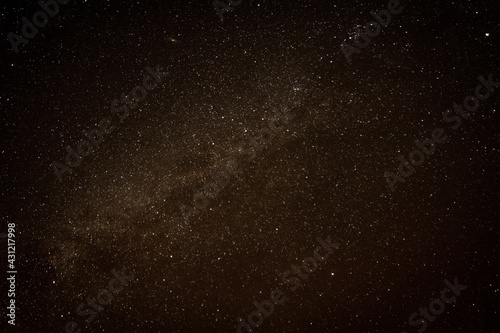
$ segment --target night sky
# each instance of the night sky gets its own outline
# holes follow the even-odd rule
[[[388,1],[238,0],[220,16],[211,1],[131,1],[65,0],[35,35],[13,48],[8,33],[22,37],[23,16],[30,21],[41,8],[37,1],[3,1],[0,7],[3,44],[0,50],[1,81],[0,100],[2,132],[1,208],[4,275],[9,278],[7,256],[8,223],[15,223],[16,263],[15,326],[7,323],[8,285],[3,277],[1,332],[347,332],[500,332],[499,187],[500,1],[400,1],[398,13],[377,34],[373,25],[369,44],[352,51],[374,19],[370,11],[388,10]],[[443,296],[441,291],[456,280],[464,289],[444,293],[453,303],[434,302],[440,314],[413,315]],[[278,289],[284,302],[272,304],[273,310],[257,309]],[[444,140],[430,144],[435,129]],[[425,139],[428,144],[412,155]]]

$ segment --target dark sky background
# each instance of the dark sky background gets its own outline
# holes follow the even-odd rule
[[[244,0],[220,21],[211,1],[122,1],[70,0],[16,55],[6,37],[9,32],[21,33],[21,16],[31,17],[40,8],[35,1],[4,1],[0,4],[2,37],[0,106],[2,121],[2,233],[7,233],[7,223],[16,223],[17,305],[16,327],[6,324],[6,283],[2,281],[2,329],[14,332],[63,332],[67,321],[75,321],[84,332],[236,332],[236,318],[256,310],[252,300],[264,301],[276,287],[283,290],[287,299],[255,332],[417,332],[408,322],[408,316],[440,295],[444,279],[457,280],[469,287],[427,328],[427,332],[500,332],[499,193],[499,87],[456,132],[442,121],[442,113],[474,92],[479,74],[500,81],[498,1],[401,1],[404,10],[348,64],[339,46],[356,28],[371,20],[370,11],[385,8],[386,1],[300,1]],[[397,170],[399,153],[405,156],[416,148],[414,141],[429,138],[434,128],[443,127],[450,138],[392,193],[383,172]],[[73,147],[104,118],[111,118],[116,129],[60,183],[50,165],[54,161],[64,163],[66,145]],[[209,181],[211,173],[223,170],[231,158],[240,162],[242,171],[186,225],[178,205],[192,206],[193,193]],[[114,270],[125,268],[136,276],[88,326],[75,311],[77,305],[107,286]],[[313,254],[317,237],[328,237],[341,245],[295,292],[283,285],[280,275]],[[110,103],[142,83],[145,68],[160,65],[168,75],[122,123],[110,110]],[[237,147],[259,133],[283,108],[295,115],[252,161],[245,161]]]

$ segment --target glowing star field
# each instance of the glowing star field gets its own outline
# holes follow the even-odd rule
[[[1,4],[2,29],[0,106],[2,118],[2,252],[4,276],[0,332],[41,332],[64,333],[117,332],[143,333],[376,332],[498,332],[500,326],[499,203],[499,116],[500,86],[498,1],[310,1],[247,0],[187,1],[8,0]]]

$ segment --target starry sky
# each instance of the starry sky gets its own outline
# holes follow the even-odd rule
[[[339,45],[354,42],[356,27],[363,29],[372,18],[369,11],[386,8],[387,1],[311,1],[243,0],[220,19],[211,1],[120,1],[70,0],[16,54],[7,37],[9,31],[20,35],[23,15],[30,19],[41,7],[34,1],[4,1],[0,6],[3,43],[0,52],[1,79],[0,102],[2,122],[2,218],[1,242],[6,244],[7,223],[16,223],[17,262],[16,327],[8,325],[3,309],[1,327],[10,332],[64,332],[67,321],[77,323],[82,332],[236,332],[237,320],[256,310],[253,301],[265,301],[274,289],[281,288],[288,299],[253,332],[417,332],[408,322],[409,315],[439,296],[444,280],[456,278],[469,287],[427,328],[428,332],[500,332],[499,198],[499,88],[456,130],[447,132],[450,139],[391,192],[383,172],[397,172],[399,155],[407,156],[416,147],[414,141],[429,138],[434,128],[445,127],[441,114],[473,93],[480,75],[500,81],[498,1],[399,1],[404,9],[348,64]],[[111,119],[114,130],[60,182],[51,165],[55,161],[64,164],[68,145],[73,148],[104,118]],[[280,276],[312,255],[319,238],[329,237],[340,245],[296,291],[290,291]],[[114,273],[124,268],[135,276],[89,324],[75,311],[78,305],[107,286]],[[121,121],[110,105],[143,84],[143,76],[160,65],[163,80]],[[193,207],[196,193],[234,162],[240,167],[225,186],[186,221],[180,206]],[[271,124],[280,125],[251,158],[242,152],[269,132]]]

